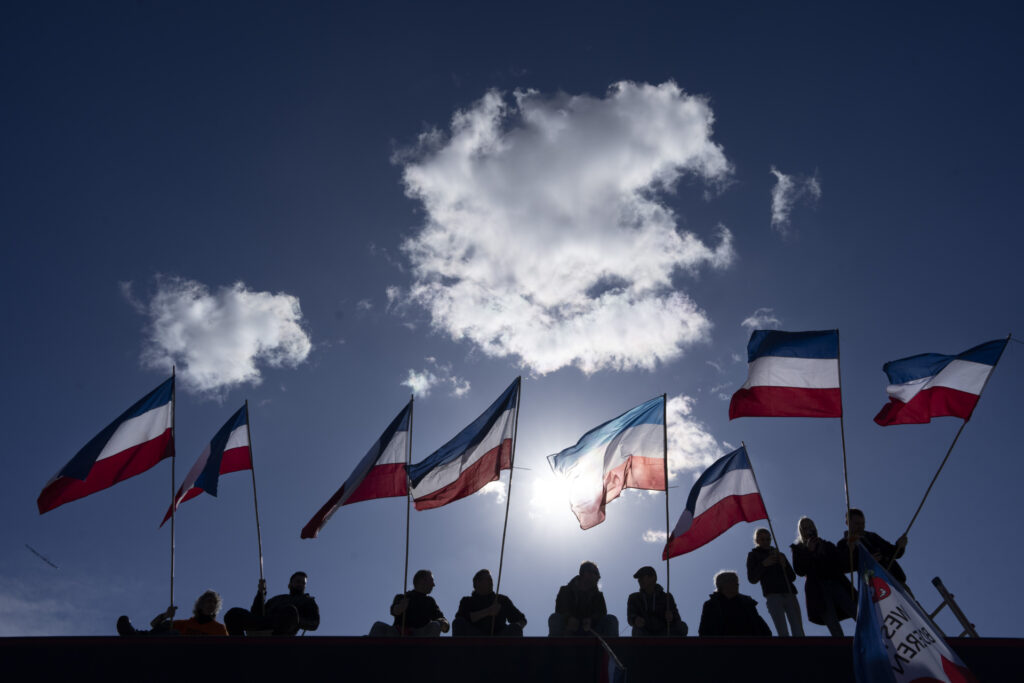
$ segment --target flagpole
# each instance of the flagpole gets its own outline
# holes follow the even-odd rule
[[[414,394],[411,394],[409,405],[409,426],[407,442],[406,467],[406,479],[407,491],[405,549],[405,557],[402,594],[404,598],[407,591],[410,536],[410,509],[412,493],[411,482],[409,478],[409,468],[411,465],[411,448],[413,420]],[[402,624],[400,636],[405,636],[405,627],[406,611],[402,612]]]
[[[840,422],[843,464],[844,486],[846,512],[847,538],[850,538],[850,524],[849,520],[850,502],[848,478],[847,453],[846,452],[844,419],[842,407],[842,401],[840,347],[839,332],[837,328],[836,332],[837,348],[837,367],[838,381],[840,392]],[[847,542],[848,547],[849,557],[851,592],[851,598],[855,598],[853,558],[853,547]]]
[[[777,537],[774,531],[770,516],[767,509],[767,505],[765,505],[765,512],[770,534],[774,543],[777,554],[781,555],[781,550],[779,546]],[[744,441],[741,441],[741,445],[747,454],[747,458],[751,469],[751,474],[754,480],[755,485],[762,500],[764,503],[764,497],[757,480],[755,471]],[[789,580],[784,565],[780,559],[780,567],[782,571],[784,581],[787,585],[787,592],[791,594],[795,595],[795,588]]]
[[[248,407],[248,401],[245,400],[247,437],[249,445],[250,457],[250,468],[252,479],[257,536],[259,560],[259,571],[260,581],[264,581],[264,573],[260,523],[258,509],[258,502],[256,490],[256,485],[253,450],[250,425],[250,415]]]
[[[944,467],[949,457],[968,421],[964,419],[955,436],[940,465],[927,488],[925,493],[902,537],[907,535],[918,516],[939,475]],[[1012,334],[1008,334],[1006,342],[991,370],[986,377],[978,396],[978,402],[992,375],[1008,343],[1012,336]],[[890,568],[895,558],[895,554],[887,563],[886,570]]]
[[[521,376],[518,376],[517,383],[516,410],[514,420],[510,459],[510,463],[508,487],[506,493],[506,507],[503,528],[501,548],[499,558],[498,578],[495,590],[495,601],[499,593],[503,566],[503,557],[507,531],[507,526],[511,497],[511,488],[514,465],[515,450],[517,439],[519,409],[521,400]],[[491,625],[491,632],[493,636],[496,620],[492,614]],[[500,473],[500,461],[499,463],[499,475]]]
[[[176,434],[175,419],[176,407],[176,366],[172,364],[172,380],[171,415],[172,420],[171,431],[172,451],[171,480],[171,495],[170,572],[170,601],[169,606],[173,607],[174,601],[175,545],[175,504],[176,500],[175,479],[176,446],[175,442]]]
[[[670,533],[669,487],[668,483],[669,479],[668,454],[667,441],[667,393],[663,393],[662,397],[663,401],[663,450],[665,489],[665,508],[666,530],[666,544]],[[666,558],[666,611],[669,610],[668,596],[670,595],[670,558]],[[669,622],[666,618],[666,636],[671,635]]]

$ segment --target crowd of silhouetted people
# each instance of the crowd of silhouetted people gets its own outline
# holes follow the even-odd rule
[[[746,563],[748,583],[759,584],[777,636],[804,636],[802,617],[795,577],[805,576],[804,593],[807,617],[812,623],[826,626],[832,636],[842,636],[841,620],[856,618],[856,595],[846,573],[857,567],[858,544],[887,567],[894,578],[905,585],[906,575],[895,560],[903,555],[908,540],[902,535],[894,545],[866,530],[863,511],[850,509],[847,530],[836,544],[819,537],[815,523],[808,517],[799,519],[797,540],[790,546],[792,562],[773,545],[770,530],[758,527]],[[412,590],[395,596],[390,605],[391,623],[376,621],[368,634],[373,637],[437,637],[450,631],[457,637],[521,636],[528,620],[508,596],[496,594],[491,573],[483,568],[473,576],[473,593],[462,598],[451,624],[430,594],[435,586],[433,574],[426,569],[414,573]],[[266,583],[261,578],[251,608],[234,607],[226,612],[223,625],[216,618],[223,604],[219,595],[210,589],[197,598],[191,619],[174,621],[174,605],[152,619],[149,630],[136,630],[126,615],[117,619],[117,632],[122,635],[264,635],[287,636],[317,629],[321,620],[316,600],[306,592],[307,574],[299,570],[290,577],[287,593],[266,599]],[[619,619],[608,611],[604,595],[599,589],[600,571],[594,562],[584,561],[577,574],[558,590],[554,611],[548,618],[548,636],[561,637],[595,634],[604,638],[620,635]],[[740,577],[735,571],[722,570],[714,576],[715,590],[703,604],[698,631],[699,636],[769,637],[773,632],[757,611],[755,599],[740,593]],[[646,565],[633,573],[639,588],[627,598],[627,621],[633,637],[684,637],[689,628],[681,618],[674,598],[658,583],[656,569]]]

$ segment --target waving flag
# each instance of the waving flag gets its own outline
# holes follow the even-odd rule
[[[221,474],[252,469],[252,463],[249,436],[247,404],[236,412],[220,429],[206,447],[186,476],[160,526],[163,526],[180,504],[197,496],[204,491],[216,497],[219,478]]]
[[[147,470],[166,457],[174,457],[173,428],[174,377],[172,376],[133,405],[85,445],[46,485],[37,500],[40,515],[65,503],[90,495]]]
[[[667,542],[663,555],[666,559],[690,552],[706,544],[739,522],[750,522],[768,517],[744,446],[717,460],[697,480],[691,490],[684,510]]]
[[[969,420],[978,401],[982,390],[1006,346],[1007,339],[986,342],[958,355],[922,354],[886,363],[883,368],[890,382],[887,390],[890,400],[873,420],[880,425],[929,423],[933,417],[951,416]]]
[[[568,486],[571,507],[582,529],[588,529],[604,521],[606,504],[618,497],[624,488],[664,490],[666,485],[665,478],[664,395],[644,403],[588,432],[573,446],[547,458],[555,474],[563,478]]]
[[[755,330],[747,343],[749,370],[747,382],[732,396],[729,409],[730,420],[740,417],[841,417],[842,413],[838,356],[839,352],[838,330],[803,332],[787,332],[771,330]]]
[[[951,683],[976,683],[976,679],[944,640],[939,630],[900,584],[889,575],[862,545],[858,554],[860,591],[853,647],[854,671],[857,683],[898,683],[920,681]]]
[[[409,474],[416,510],[436,508],[472,494],[488,483],[497,480],[502,469],[511,469],[513,439],[521,379],[517,378],[487,410],[446,444],[422,461],[410,467]]]
[[[411,400],[392,421],[366,454],[349,477],[304,527],[301,532],[301,538],[316,538],[319,532],[340,506],[371,499],[404,496],[408,495],[407,476],[405,466],[408,454],[412,413]]]

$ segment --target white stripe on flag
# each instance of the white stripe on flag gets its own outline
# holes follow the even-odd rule
[[[249,446],[247,425],[243,424],[232,431],[224,447],[224,452],[235,448]]]
[[[744,468],[728,471],[720,478],[702,488],[695,503],[694,519],[722,500],[730,496],[759,493],[752,470]]]
[[[163,434],[171,425],[171,401],[121,423],[104,447],[98,457],[97,461],[110,457],[130,448],[147,442]]]
[[[795,388],[824,389],[839,388],[838,359],[813,359],[772,356],[765,356],[754,360],[749,365],[749,376],[743,388],[747,389],[758,386],[790,387]]]
[[[462,472],[479,460],[487,453],[496,448],[506,439],[512,439],[514,423],[512,410],[506,410],[494,423],[491,429],[475,448],[464,453],[460,456],[449,462],[434,468],[411,491],[413,499],[416,500],[441,489],[458,480]]]
[[[904,403],[909,403],[920,391],[937,387],[944,387],[973,394],[980,395],[986,380],[993,368],[992,365],[957,359],[952,361],[941,371],[936,376],[913,380],[904,384],[887,386],[888,395]]]

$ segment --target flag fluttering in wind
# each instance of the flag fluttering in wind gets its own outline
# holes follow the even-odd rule
[[[587,432],[574,446],[547,457],[552,470],[566,482],[572,511],[578,519],[582,529],[589,529],[605,520],[605,505],[619,496],[624,488],[665,490],[665,409],[664,396],[659,396]]]
[[[890,400],[873,420],[880,425],[911,424],[929,423],[933,417],[951,416],[969,420],[979,399],[981,392],[1007,344],[1006,338],[987,342],[957,355],[946,355],[931,353],[921,354],[886,363],[883,367],[889,381],[887,390]]]
[[[409,468],[409,476],[412,488],[411,493],[417,510],[437,508],[476,492],[489,482],[498,480],[501,470],[512,468],[512,444],[518,408],[521,378],[517,378],[488,409],[447,443],[425,459]]]
[[[857,683],[899,683],[917,681],[960,683],[976,682],[975,678],[944,640],[940,632],[902,586],[890,576],[862,545],[858,553],[860,593],[853,647],[854,671]]]
[[[319,532],[334,513],[343,505],[379,498],[404,496],[408,495],[407,475],[405,467],[408,453],[411,425],[412,401],[410,401],[392,421],[362,459],[349,477],[304,527],[301,532],[301,538],[316,538]]]
[[[747,382],[732,396],[729,409],[730,420],[740,417],[842,417],[842,411],[839,368],[839,338],[837,330],[801,332],[788,332],[773,330],[755,330],[747,343],[749,370]]]
[[[166,522],[182,503],[199,495],[204,491],[216,497],[220,475],[252,469],[252,462],[249,435],[247,405],[244,405],[221,427],[199,457],[183,481],[176,494],[173,502],[166,513],[161,526]]]
[[[768,518],[745,447],[741,447],[717,460],[696,481],[689,494],[685,508],[669,538],[663,553],[663,560],[693,551],[706,544],[740,522],[750,522]]]
[[[146,471],[163,459],[174,456],[173,422],[174,378],[172,376],[129,408],[85,445],[46,485],[36,501],[41,514],[66,503],[92,494]]]

